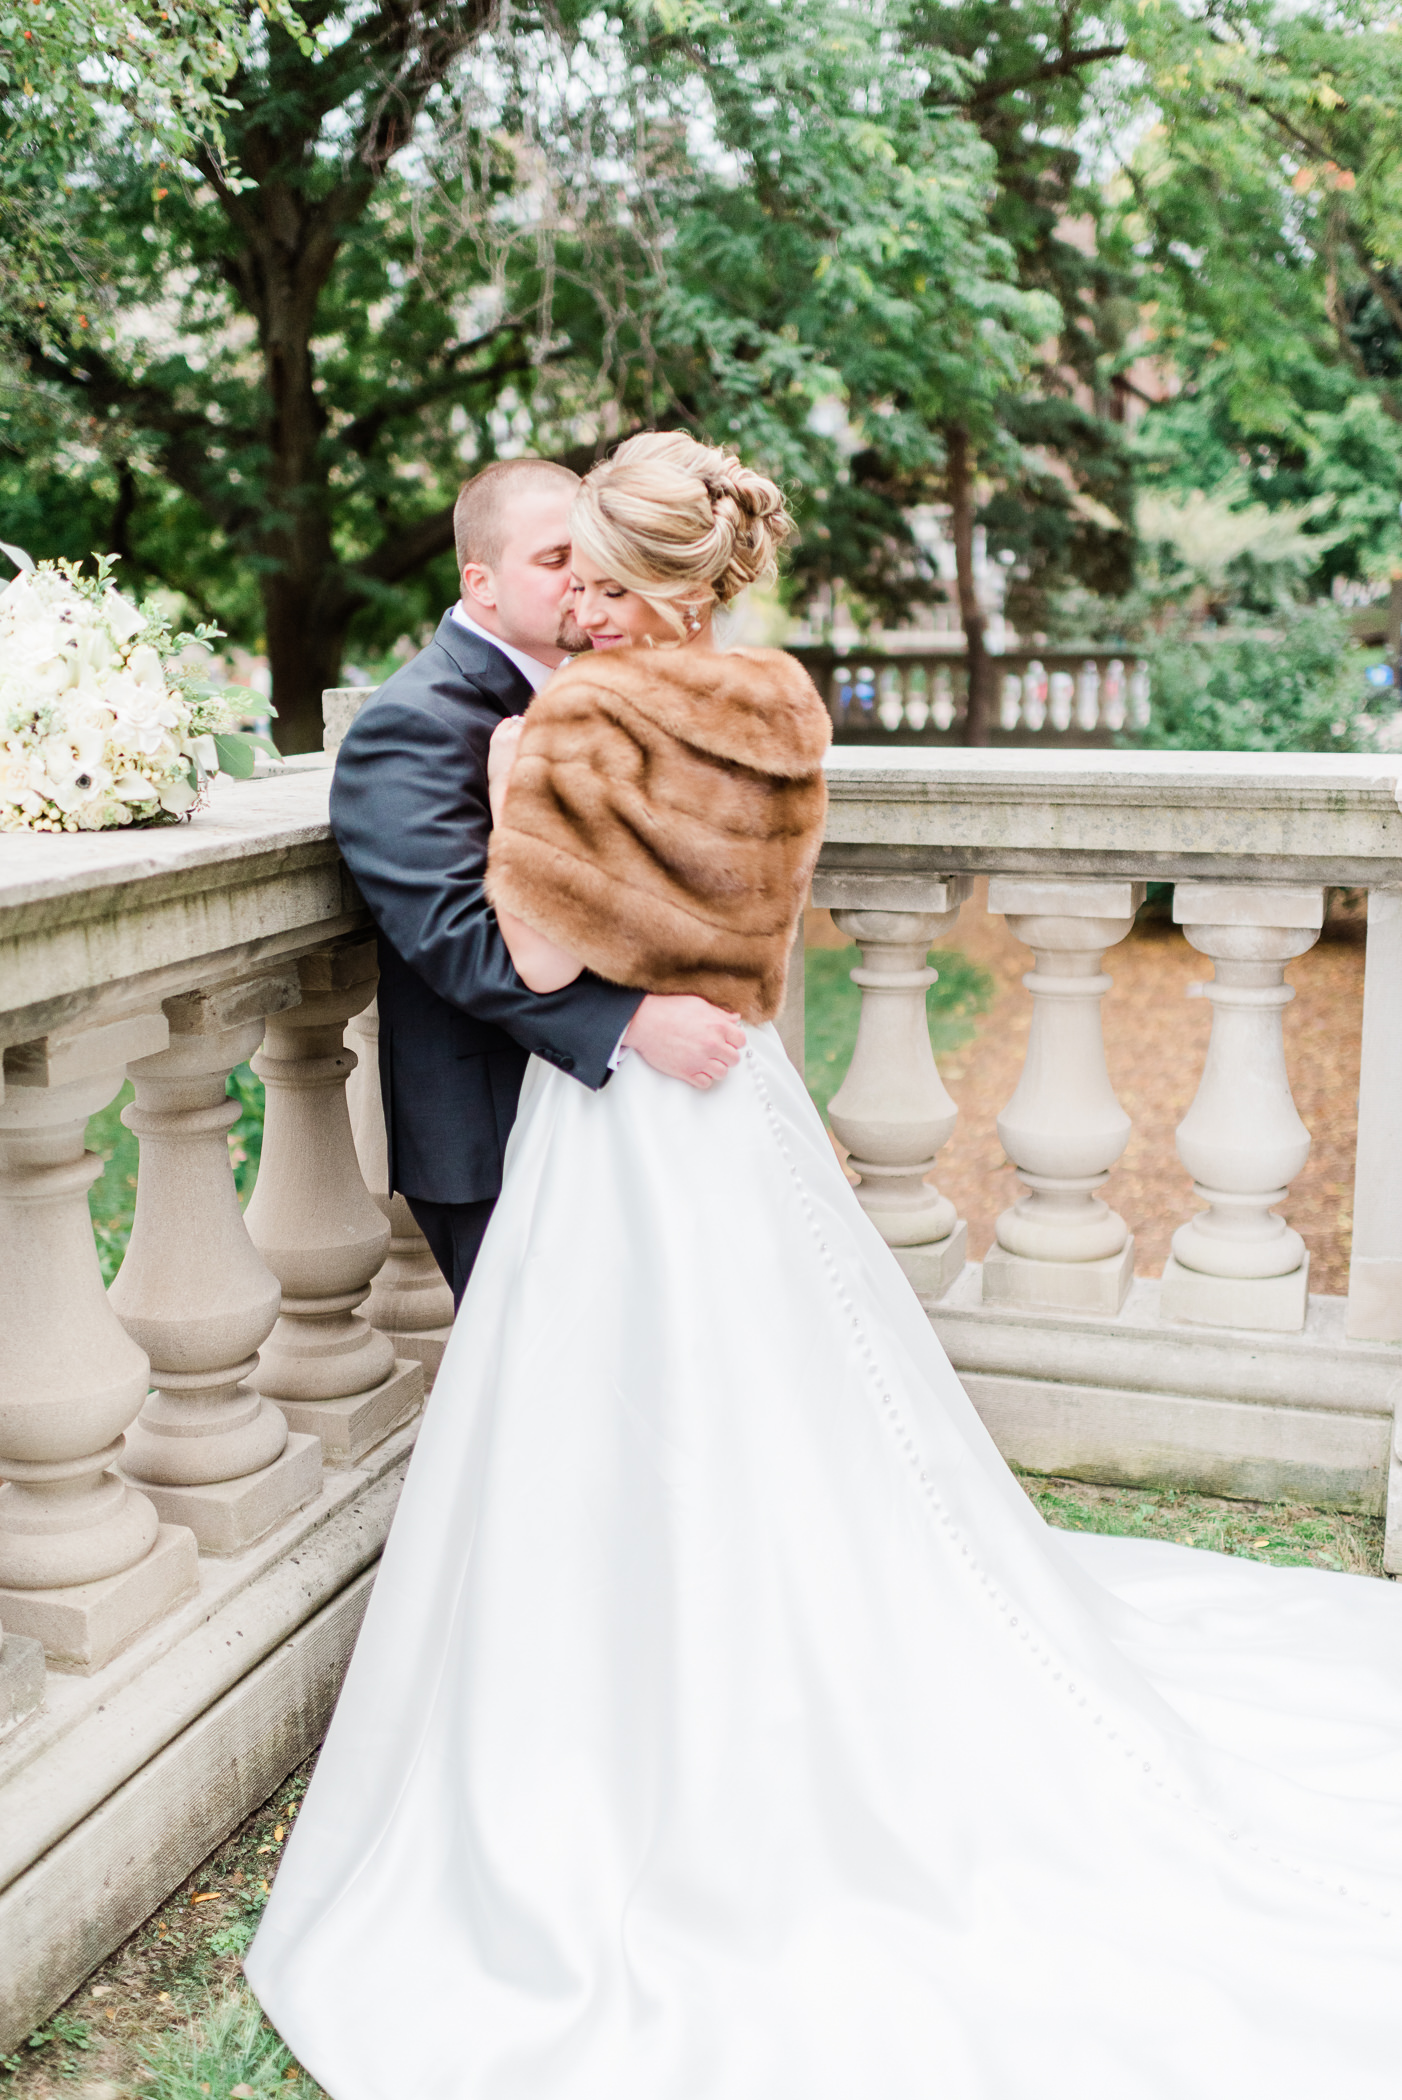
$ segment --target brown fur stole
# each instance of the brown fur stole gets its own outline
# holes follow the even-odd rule
[[[493,905],[517,915],[611,982],[660,993],[696,993],[755,1022],[774,1018],[782,1003],[790,947],[818,854],[827,804],[821,761],[831,736],[828,713],[803,668],[780,651],[750,648],[722,652],[623,648],[588,654],[560,672],[530,704],[500,826],[492,834],[486,891]]]

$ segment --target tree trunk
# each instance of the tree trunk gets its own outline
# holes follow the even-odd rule
[[[272,725],[272,740],[285,755],[322,749],[322,691],[339,683],[350,608],[342,603],[333,608],[325,604],[327,590],[307,589],[302,578],[292,568],[265,569],[261,577],[266,642],[276,719]]]
[[[967,655],[967,700],[962,739],[967,746],[987,746],[991,714],[993,667],[985,648],[986,616],[978,600],[974,574],[974,476],[967,431],[956,425],[945,427],[948,486],[956,560],[958,602]]]

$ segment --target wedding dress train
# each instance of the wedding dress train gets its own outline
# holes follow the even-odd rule
[[[1402,1593],[1382,1582],[1047,1529],[1002,1464],[893,1258],[859,1209],[774,1030],[759,1027],[723,1085],[699,1095],[631,1058],[599,1095],[533,1063],[496,1215],[445,1358],[335,1720],[246,1969],[271,2019],[334,2100],[1351,2100],[1395,2100],[1402,2080]]]

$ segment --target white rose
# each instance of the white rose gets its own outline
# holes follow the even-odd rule
[[[127,671],[105,682],[104,695],[116,718],[114,735],[121,744],[146,756],[153,755],[167,745],[174,747],[169,733],[181,727],[182,703],[160,683],[152,685],[139,682]]]
[[[7,749],[0,752],[0,801],[12,803],[20,802],[31,789],[31,761],[28,753]]]
[[[5,687],[36,705],[56,700],[76,682],[79,667],[76,649],[62,631],[46,623],[25,626],[4,642],[3,671]]]
[[[119,806],[108,795],[88,801],[76,810],[77,827],[81,830],[98,830],[120,821],[130,821],[130,812],[126,810],[119,812]]]
[[[89,673],[82,676],[71,690],[64,709],[64,724],[74,732],[94,731],[106,738],[112,731],[115,721],[113,710],[107,705],[102,686]]]

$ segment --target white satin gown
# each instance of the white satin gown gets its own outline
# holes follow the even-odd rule
[[[1402,2087],[1402,1591],[1389,1583],[1048,1529],[1005,1469],[893,1258],[858,1207],[802,1085],[767,1026],[719,1088],[701,1095],[631,1059],[598,1095],[536,1062],[529,1068],[501,1200],[444,1360],[339,1707],[246,1969],[275,2026],[334,2100],[1230,2100],[1397,2100]]]

